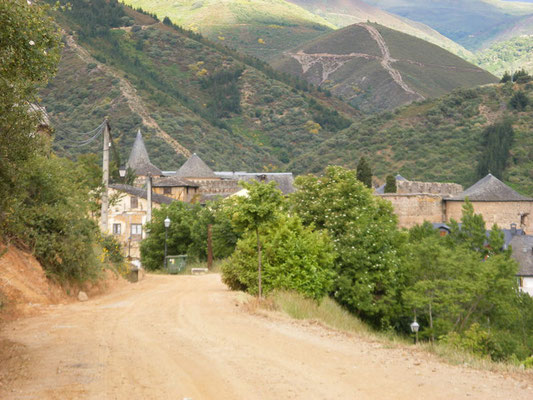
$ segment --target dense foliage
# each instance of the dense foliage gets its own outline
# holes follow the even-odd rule
[[[335,257],[331,241],[325,233],[315,231],[311,228],[303,226],[299,217],[295,216],[289,217],[284,215],[279,217],[276,223],[266,226],[261,230],[262,250],[263,254],[262,289],[264,293],[268,293],[275,289],[295,291],[318,301],[329,293],[333,280],[333,264]],[[238,242],[235,252],[222,267],[223,280],[231,289],[247,291],[252,294],[258,294],[257,245],[255,233],[249,232]]]
[[[392,175],[387,175],[384,189],[384,193],[396,193],[397,191],[396,178]]]
[[[482,138],[483,151],[477,167],[477,174],[478,178],[484,178],[489,172],[500,179],[503,179],[503,174],[507,164],[514,138],[514,132],[510,119],[490,125],[483,131]]]
[[[153,210],[152,222],[146,224],[147,236],[141,243],[141,261],[144,267],[150,270],[162,269],[164,264],[165,229],[163,220],[168,217],[171,222],[167,232],[167,255],[187,255],[190,260],[205,260],[207,256],[207,228],[210,223],[213,227],[213,249],[215,258],[223,258],[228,256],[233,250],[239,235],[232,229],[228,214],[221,210],[221,205],[217,203],[211,203],[206,208],[198,204],[190,204],[176,201]]]
[[[399,283],[400,258],[398,250],[399,234],[396,228],[396,219],[390,203],[374,196],[371,190],[357,179],[355,171],[347,170],[337,167],[328,167],[324,176],[319,178],[312,176],[297,177],[295,184],[298,190],[292,197],[293,208],[307,226],[312,224],[319,229],[325,229],[332,238],[338,257],[335,263],[336,278],[334,285],[334,298],[350,310],[366,318],[378,326],[391,317],[395,311],[393,305]]]

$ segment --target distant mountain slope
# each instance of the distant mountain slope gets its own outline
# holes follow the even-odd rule
[[[301,76],[310,82],[329,90],[354,106],[366,111],[390,109],[413,101],[444,94],[458,87],[467,87],[496,82],[496,78],[490,74],[439,47],[414,37],[374,24],[356,24],[323,36],[304,45],[286,52],[283,56],[273,62],[273,66],[281,71]]]
[[[66,34],[64,52],[57,76],[41,94],[56,132],[55,149],[60,154],[73,157],[82,153],[99,151],[99,143],[79,147],[78,142],[88,136],[75,134],[96,128],[105,116],[109,116],[117,150],[125,161],[138,127],[143,130],[152,162],[162,169],[175,169],[182,163],[187,152],[196,152],[213,168],[232,170],[255,170],[283,168],[288,162],[314,147],[351,123],[355,111],[341,101],[308,89],[307,84],[293,81],[291,77],[282,77],[264,63],[217,46],[198,35],[180,31],[110,0],[93,0],[88,4],[80,0],[69,0],[73,5],[72,10],[56,15]]]
[[[387,27],[422,39],[439,46],[451,52],[464,58],[471,56],[470,52],[460,45],[454,42],[428,26],[418,22],[392,14],[370,5],[360,0],[288,0],[322,17],[340,28],[357,23],[373,22]]]
[[[533,75],[533,35],[529,36],[519,36],[506,41],[495,43],[490,47],[476,53],[476,64],[498,76],[502,76],[506,72],[513,72],[522,69],[524,69]]]
[[[459,89],[440,98],[427,100],[397,109],[394,113],[388,112],[377,114],[361,120],[292,162],[291,167],[297,172],[320,172],[328,165],[341,165],[354,168],[363,154],[370,162],[375,175],[383,182],[387,174],[400,174],[408,179],[459,183],[468,186],[476,181],[476,169],[479,158],[484,150],[482,136],[485,127],[506,117],[512,121],[515,133],[510,156],[504,174],[504,180],[525,194],[533,195],[533,183],[531,172],[533,168],[533,114],[531,105],[522,112],[510,109],[509,100],[518,90],[522,90],[533,104],[533,86],[529,84],[521,85],[499,84],[470,89]]]
[[[199,32],[213,40],[218,41],[251,55],[267,60],[294,46],[316,37],[335,28],[333,24],[322,18],[298,6],[283,0],[256,0],[252,1],[242,0],[123,0],[126,4],[154,13],[161,19],[168,17],[175,23],[187,29]]]
[[[511,29],[529,16],[533,15],[533,4],[529,3],[511,2],[496,0],[466,0],[462,1],[452,0],[365,0],[366,2],[393,13],[425,24],[433,28],[445,36],[471,50],[475,50],[485,46],[506,31]]]

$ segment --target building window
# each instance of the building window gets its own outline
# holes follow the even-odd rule
[[[131,224],[131,235],[141,235],[142,233],[142,224]]]
[[[166,195],[171,195],[172,193],[172,188],[170,187],[164,187],[163,189],[163,193]]]
[[[121,233],[121,224],[119,223],[114,223],[113,226],[113,234],[116,235],[120,235]]]
[[[133,209],[138,208],[138,198],[134,196],[131,196],[130,199],[130,207]]]

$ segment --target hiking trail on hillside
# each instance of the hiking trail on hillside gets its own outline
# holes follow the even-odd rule
[[[311,321],[295,321],[278,312],[254,311],[247,307],[248,295],[228,290],[216,273],[202,276],[177,276],[149,275],[141,283],[127,285],[110,294],[86,302],[47,307],[41,315],[23,319],[5,325],[0,333],[0,344],[9,351],[1,353],[7,360],[0,359],[0,398],[6,400],[28,398],[44,400],[51,399],[217,399],[262,399],[447,399],[520,400],[533,398],[533,379],[530,373],[508,376],[486,371],[473,370],[465,366],[451,366],[412,346],[394,345],[331,330]]]

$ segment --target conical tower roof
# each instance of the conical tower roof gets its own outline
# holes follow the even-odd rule
[[[127,167],[135,171],[136,175],[140,175],[144,176],[151,175],[162,175],[162,171],[151,163],[149,157],[143,138],[142,134],[140,129],[139,129],[128,160],[126,164]]]
[[[195,152],[182,166],[176,173],[175,177],[184,178],[218,178],[215,174],[199,156]]]
[[[450,198],[447,200],[456,201],[462,201],[466,198],[472,201],[533,201],[533,199],[521,195],[495,177],[491,174],[489,174],[461,193],[456,196]]]

